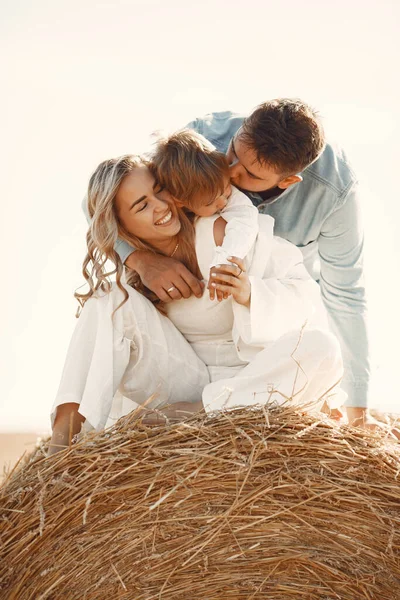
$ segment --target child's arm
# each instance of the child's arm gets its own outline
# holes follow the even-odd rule
[[[222,245],[217,247],[209,269],[219,264],[225,264],[229,263],[228,256],[235,256],[244,259],[248,254],[254,243],[258,233],[258,210],[247,196],[236,188],[232,186],[232,193],[226,206],[220,214],[223,219],[227,222],[224,239]]]
[[[227,257],[234,256],[244,259],[252,248],[258,233],[258,211],[247,196],[232,185],[232,193],[224,210],[220,213],[222,218],[226,221],[225,235],[221,246],[217,246],[210,267],[209,280],[208,287],[210,295],[210,299],[213,300],[217,297],[218,301],[228,297],[227,293],[222,294],[221,290],[216,290],[211,285],[216,265],[225,264],[231,264]]]

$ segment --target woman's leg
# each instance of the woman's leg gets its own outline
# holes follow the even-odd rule
[[[209,381],[207,368],[170,321],[158,312],[148,300],[128,286],[129,300],[117,309],[123,298],[122,292],[115,286],[111,293],[89,300],[86,304],[79,319],[70,344],[58,393],[53,408],[53,421],[59,404],[74,403],[79,404],[79,412],[94,429],[103,429],[112,411],[115,419],[122,415],[112,410],[114,397],[118,388],[126,398],[139,404],[146,403],[151,396],[150,408],[172,402],[200,400],[202,390]]]
[[[281,338],[267,348],[260,351],[252,361],[232,378],[218,380],[206,386],[203,393],[203,402],[207,411],[272,402],[281,404],[287,401],[304,404],[313,403],[311,410],[318,410],[322,406],[323,400],[340,381],[343,373],[343,367],[339,345],[333,334],[320,330],[304,330],[302,334],[291,333]]]
[[[166,405],[201,402],[203,388],[210,382],[208,369],[189,344],[168,318],[160,314],[147,299],[133,291],[134,309],[129,311],[129,318],[125,324],[125,329],[130,340],[131,359],[124,375],[121,390],[123,394],[122,410],[111,411],[109,425],[123,414],[131,412],[138,405],[144,405],[150,409],[159,408]]]

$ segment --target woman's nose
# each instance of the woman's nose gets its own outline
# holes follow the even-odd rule
[[[160,212],[165,211],[165,210],[168,205],[168,203],[155,195],[154,193],[153,196],[154,209],[156,212]]]

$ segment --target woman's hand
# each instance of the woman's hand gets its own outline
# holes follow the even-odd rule
[[[82,424],[86,419],[78,412],[79,404],[75,403],[67,403],[58,406],[54,423],[52,437],[50,441],[48,452],[48,456],[56,453],[70,446],[73,437],[80,432]]]
[[[216,266],[211,274],[213,281],[210,286],[223,294],[226,299],[230,294],[237,303],[248,307],[250,306],[251,288],[249,277],[245,271],[244,261],[236,257],[229,257],[230,262],[233,263],[232,265],[224,264]]]

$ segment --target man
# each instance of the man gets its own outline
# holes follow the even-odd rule
[[[345,365],[343,388],[348,393],[347,410],[349,423],[371,429],[379,425],[368,415],[367,406],[370,372],[366,312],[366,300],[363,279],[363,234],[356,178],[342,151],[325,143],[323,128],[316,113],[305,103],[297,99],[277,99],[263,103],[247,118],[228,112],[214,113],[186,125],[202,134],[222,152],[226,152],[230,165],[232,183],[246,193],[261,212],[273,216],[275,220],[275,234],[288,240],[302,249],[307,269],[320,284],[322,296],[332,325],[339,339]],[[145,285],[165,301],[202,293],[200,282],[180,263],[166,257],[154,256],[140,251],[129,254],[132,249],[123,245],[119,250],[122,260],[139,273]]]

